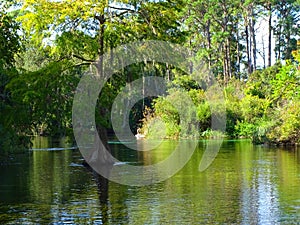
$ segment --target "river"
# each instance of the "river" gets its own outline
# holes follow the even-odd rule
[[[46,139],[35,140],[34,149],[27,154],[23,154],[12,157],[4,163],[0,163],[0,224],[264,224],[300,224],[300,149],[271,148],[253,145],[247,140],[228,140],[224,141],[218,155],[208,169],[203,172],[199,172],[199,163],[203,154],[205,142],[200,141],[191,159],[185,167],[168,180],[147,186],[137,187],[123,185],[109,181],[106,195],[100,192],[94,175],[82,165],[82,157],[79,151],[61,143],[52,144]],[[169,155],[177,141],[164,141],[153,153],[148,152],[141,155],[116,142],[111,142],[110,145],[115,155],[122,161],[133,163],[152,163]]]

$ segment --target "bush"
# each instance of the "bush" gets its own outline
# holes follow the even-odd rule
[[[277,121],[277,126],[274,126],[274,128],[268,135],[269,140],[273,142],[280,143],[286,143],[293,144],[300,143],[300,119],[299,121],[300,115],[300,102],[296,101],[297,102],[292,102],[286,106],[278,110],[279,117]]]
[[[257,119],[259,119],[265,116],[270,105],[270,102],[266,99],[262,99],[257,96],[247,95],[241,100],[240,105],[241,115],[245,122],[250,123],[256,123]]]

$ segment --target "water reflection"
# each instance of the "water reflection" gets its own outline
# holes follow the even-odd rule
[[[244,161],[245,163],[250,162],[252,163],[251,167],[246,165],[243,169],[246,176],[243,176],[243,183],[241,191],[242,193],[241,199],[242,203],[242,212],[243,224],[248,224],[251,222],[258,224],[273,224],[279,222],[279,211],[278,194],[278,190],[275,184],[276,182],[277,176],[274,163],[276,163],[274,160],[276,155],[275,151],[269,151],[260,147],[253,148],[251,145],[252,151],[254,151],[256,157],[249,161]]]
[[[139,187],[131,187],[110,182],[90,171],[82,165],[83,160],[78,150],[54,151],[34,151],[29,155],[23,155],[11,161],[9,165],[2,165],[0,169],[0,224],[87,224],[203,224],[272,224],[281,223],[290,224],[300,222],[300,155],[298,149],[276,149],[254,146],[248,141],[226,141],[211,167],[201,173],[197,170],[202,157],[205,143],[201,142],[189,163],[172,178],[160,183],[149,186]],[[177,143],[165,141],[156,151],[139,152],[131,151],[116,143],[111,145],[114,155],[123,161],[129,162],[133,165],[146,164],[152,164],[166,158],[173,150]]]

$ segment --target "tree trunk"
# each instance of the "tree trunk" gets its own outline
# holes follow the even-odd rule
[[[271,3],[269,3],[268,10],[269,10],[269,14],[268,29],[269,30],[268,37],[268,66],[270,67],[272,64],[271,60],[272,48],[272,8]]]
[[[292,26],[290,20],[289,22],[289,18],[287,18],[287,26],[285,34],[286,39],[285,48],[285,55],[284,59],[286,60],[291,59],[291,42],[290,44],[291,38],[291,28]],[[289,16],[287,15],[286,15],[287,17]]]
[[[190,53],[189,51],[189,55],[191,58],[193,54],[192,45],[192,38],[190,38],[189,43],[189,49]],[[189,71],[191,75],[193,72],[193,64],[192,60],[190,60],[189,65]]]
[[[227,69],[225,55],[223,58],[223,79],[225,83],[227,79],[226,76],[226,71]]]
[[[266,55],[265,48],[266,50],[264,42],[264,38],[262,36],[262,43],[263,47],[262,45],[263,52],[262,50],[263,64],[263,68],[266,69]]]
[[[252,72],[251,67],[252,67],[250,51],[249,38],[249,32],[248,23],[248,19],[246,16],[245,21],[245,27],[246,43],[246,52],[247,56],[248,72],[248,77]]]
[[[211,68],[212,63],[211,50],[211,39],[210,24],[210,20],[208,20],[208,23],[206,27],[207,38],[208,48],[208,64],[210,70]]]
[[[113,165],[114,161],[110,153],[111,152],[110,148],[108,144],[107,129],[103,126],[100,124],[96,124],[97,128],[97,132],[95,132],[94,143],[93,151],[92,151],[88,160],[87,161],[88,164],[94,168],[108,168],[103,171],[108,171],[107,169],[111,167]],[[99,59],[99,63],[96,65],[97,69],[97,74],[99,79],[103,79],[104,74],[103,67],[103,61],[102,57],[104,53],[104,29],[105,18],[103,14],[99,16],[95,16],[95,17],[99,22],[99,46],[98,53],[100,58]],[[106,116],[107,111],[104,107],[100,107],[98,110],[100,117],[105,118]],[[106,177],[109,174],[105,174]]]
[[[238,49],[236,49],[237,55],[237,74],[239,79],[241,79],[240,75],[241,69],[240,69],[241,67],[241,63],[240,52],[240,48],[239,44],[240,42],[239,38],[240,40],[239,33],[239,28],[237,25],[237,32],[236,30],[237,40],[237,44],[236,48]]]
[[[281,35],[282,31],[281,33],[282,26],[280,24],[278,34],[278,43],[277,56],[277,60],[281,60]]]
[[[103,61],[102,57],[104,53],[104,34],[105,28],[104,23],[105,25],[105,19],[104,14],[103,14],[99,16],[95,16],[95,17],[99,22],[99,41],[98,39],[99,45],[98,53],[99,57],[99,65],[97,65],[98,67],[98,76],[101,77],[103,76]]]
[[[226,54],[227,63],[228,71],[228,78],[231,79],[232,77],[232,71],[231,64],[230,49],[230,39],[228,36],[226,42],[227,42],[226,47],[227,45],[226,49],[227,47]]]
[[[256,61],[257,53],[256,55],[257,50],[256,43],[255,24],[255,17],[253,7],[251,10],[251,19],[250,28],[251,36],[250,34],[252,41],[252,47],[253,67],[251,72],[255,71],[257,66],[256,65]]]
[[[230,76],[230,65],[228,55],[228,44],[226,39],[224,46],[224,51],[223,53],[224,57],[223,55],[224,59],[224,80],[226,84],[228,80],[229,80]]]

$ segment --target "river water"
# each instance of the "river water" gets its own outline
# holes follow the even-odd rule
[[[40,139],[34,144],[35,149],[26,154],[14,156],[0,164],[0,224],[265,224],[300,224],[300,149],[269,148],[262,146],[254,146],[247,140],[224,141],[217,157],[208,169],[203,172],[199,172],[198,167],[204,150],[205,142],[200,141],[194,155],[185,167],[168,180],[148,186],[138,187],[127,186],[109,181],[107,193],[102,193],[99,189],[95,176],[82,165],[82,157],[78,149],[63,149],[58,147],[69,147],[61,143],[51,144],[47,139]],[[152,153],[148,152],[141,155],[116,142],[109,143],[118,160],[134,163],[148,163],[150,158],[151,163],[168,156],[173,149],[177,141],[165,141]]]

